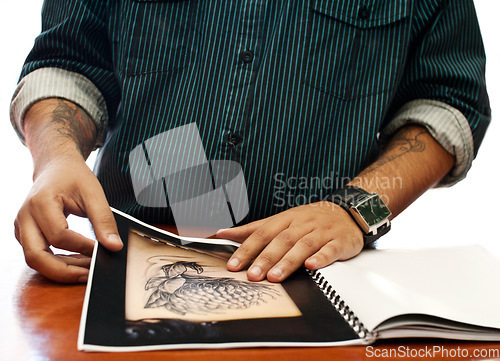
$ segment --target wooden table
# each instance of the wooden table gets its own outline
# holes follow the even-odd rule
[[[412,359],[461,360],[500,359],[500,343],[460,342],[432,340],[399,340],[388,342],[379,342],[371,348],[361,347],[239,349],[225,350],[194,350],[130,353],[89,353],[77,351],[77,337],[85,289],[85,285],[60,285],[47,280],[27,267],[24,263],[21,250],[14,241],[9,239],[11,246],[6,248],[8,252],[0,256],[0,267],[3,277],[0,287],[1,318],[0,335],[0,360],[64,361],[93,360],[146,360],[150,361],[159,360],[251,360],[255,359],[262,360],[367,360],[380,358],[374,356],[392,353],[392,357],[384,357],[385,361],[406,358]],[[432,356],[432,351],[439,346],[443,349]],[[482,352],[476,358],[473,352]],[[467,356],[458,358],[457,353]]]

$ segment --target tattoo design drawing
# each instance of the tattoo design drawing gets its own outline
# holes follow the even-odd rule
[[[156,237],[147,236],[131,230],[128,236],[125,297],[125,318],[129,321],[159,322],[158,320],[173,320],[200,323],[250,319],[296,317],[302,314],[283,286],[277,283],[273,284],[266,281],[256,283],[248,281],[245,271],[235,272],[228,271],[226,264],[230,254],[223,257],[222,253],[213,258],[206,249],[200,252],[189,249],[190,243],[181,247],[155,241]]]
[[[200,275],[204,272],[203,267],[196,262],[179,261],[174,263],[165,265],[160,268],[166,276],[149,278],[145,286],[146,290],[153,290],[144,308],[163,307],[170,311],[180,315],[191,313],[199,314],[220,313],[230,310],[241,310],[264,303],[269,299],[274,299],[282,295],[270,285],[248,282],[226,277],[209,277]]]

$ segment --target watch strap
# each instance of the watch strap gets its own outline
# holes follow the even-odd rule
[[[357,201],[361,197],[366,196],[370,196],[370,193],[358,187],[354,186],[345,186],[334,191],[329,197],[331,197],[333,203],[337,204],[343,208],[350,213],[349,210]]]

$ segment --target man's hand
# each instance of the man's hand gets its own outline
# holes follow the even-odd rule
[[[98,181],[82,159],[62,158],[49,164],[38,176],[15,221],[15,234],[23,249],[27,264],[48,278],[60,282],[68,283],[73,282],[86,282],[88,274],[88,269],[94,245],[94,241],[83,236],[69,229],[66,217],[69,214],[88,217],[94,228],[97,240],[108,249],[116,251],[123,247],[118,234],[113,215],[106,200],[104,193]],[[70,256],[64,256],[54,255],[50,246],[77,253]]]
[[[66,218],[70,214],[88,217],[93,226],[97,241],[110,250],[116,251],[122,248],[114,218],[100,184],[95,176],[85,163],[86,158],[94,147],[96,139],[96,126],[85,111],[70,102],[60,99],[47,99],[33,105],[25,116],[25,131],[26,143],[32,154],[34,165],[34,184],[19,212],[15,222],[15,234],[23,249],[27,264],[48,278],[60,282],[86,282],[88,275],[88,269],[94,245],[94,241],[70,230]],[[69,256],[54,255],[51,246],[75,253]]]
[[[274,216],[239,227],[219,231],[217,236],[243,242],[228,263],[228,270],[239,271],[255,260],[247,273],[250,280],[259,281],[267,277],[269,281],[278,282],[283,280],[303,264],[310,269],[322,268],[337,260],[344,260],[356,256],[363,248],[362,232],[346,211],[330,202],[319,202],[290,209]],[[377,193],[389,207],[394,218],[426,190],[434,185],[449,172],[455,161],[454,157],[438,144],[424,127],[409,124],[398,131],[384,149],[378,159],[351,181],[348,185],[355,185],[371,193]]]
[[[259,281],[265,278],[272,282],[281,282],[302,265],[312,270],[324,267],[338,260],[345,260],[353,257],[360,253],[363,247],[363,237],[360,229],[347,212],[340,207],[329,202],[318,202],[307,205],[296,207],[268,218],[242,226],[218,231],[217,237],[243,242],[240,248],[236,251],[228,262],[228,269],[232,271],[239,271],[251,263],[247,273],[248,280]]]

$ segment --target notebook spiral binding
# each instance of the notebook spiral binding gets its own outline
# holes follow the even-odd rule
[[[345,320],[358,335],[362,339],[375,337],[368,330],[354,313],[328,282],[317,270],[314,271],[308,270],[309,275],[311,276],[313,280],[319,287],[324,294],[330,301],[336,310]]]

